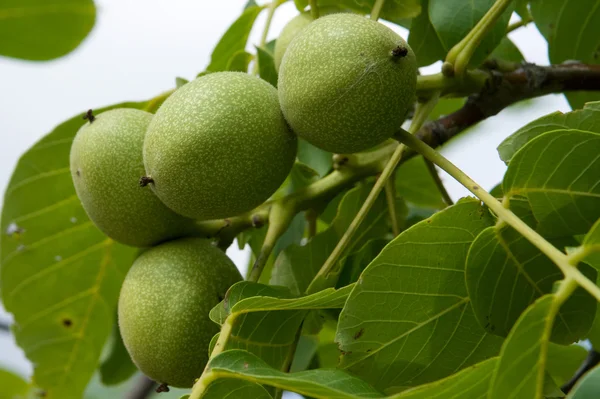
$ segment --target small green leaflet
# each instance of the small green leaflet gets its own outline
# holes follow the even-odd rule
[[[227,323],[232,329],[222,350],[237,349],[244,349],[259,356],[273,368],[282,369],[291,363],[290,352],[295,341],[298,330],[308,311],[318,309],[341,308],[353,286],[344,287],[338,290],[328,289],[309,296],[294,298],[285,287],[276,287],[245,281],[235,284],[230,288],[225,299],[210,312],[211,319],[221,324]]]
[[[76,49],[93,28],[96,17],[96,9],[92,0],[3,0],[0,4],[0,55],[29,60],[42,61],[49,60],[63,56]]]
[[[413,22],[409,38],[409,44],[415,52],[419,66],[428,65],[436,61],[444,59],[449,50],[462,39],[477,23],[493,5],[496,0],[475,0],[466,2],[462,0],[424,0],[422,5],[423,11]],[[478,65],[491,54],[500,43],[505,34],[509,19],[513,8],[509,7],[479,45],[471,60],[470,65]]]
[[[600,220],[599,218],[586,235],[582,243],[582,245],[587,251],[592,252],[596,252],[600,251]]]
[[[500,157],[504,162],[508,163],[517,151],[529,141],[542,134],[550,131],[567,128],[583,130],[600,133],[600,102],[594,103],[587,103],[583,109],[565,113],[559,111],[546,115],[531,122],[518,130],[507,138],[498,146],[498,150]]]
[[[138,371],[137,367],[133,363],[126,349],[122,339],[117,321],[115,319],[112,335],[109,341],[110,347],[109,352],[107,356],[100,365],[99,370],[102,384],[109,386],[119,384],[127,380]]]
[[[544,387],[545,367],[549,340],[554,321],[559,305],[554,295],[550,294],[540,298],[525,311],[516,323],[503,345],[499,360],[493,376],[488,399],[522,398],[541,399]]]
[[[363,381],[341,370],[333,369],[320,369],[291,373],[285,373],[272,368],[261,359],[245,351],[237,350],[230,350],[222,353],[211,360],[208,365],[210,372],[215,374],[216,378],[227,377],[233,377],[256,383],[270,385],[282,389],[290,390],[310,397],[328,399],[348,399],[383,398],[382,394]]]
[[[538,224],[537,231],[547,237],[558,237],[586,233],[600,216],[600,133],[571,129],[563,129],[545,133],[530,141],[515,154],[510,163],[503,182],[503,191],[507,197],[520,196],[527,197]]]
[[[500,60],[508,61],[516,63],[520,63],[524,61],[524,57],[518,48],[509,38],[505,36],[502,39],[499,44],[494,50],[489,58]]]
[[[262,6],[248,6],[238,18],[228,29],[217,44],[211,56],[211,63],[207,66],[206,71],[211,72],[226,71],[231,65],[232,59],[236,57],[236,54],[244,52],[250,32],[258,15],[265,8]]]
[[[548,42],[548,50],[550,62],[554,64],[559,64],[569,60],[576,60],[583,63],[598,64],[600,60],[600,3],[596,0],[538,0],[531,2],[531,13],[538,28]],[[590,92],[575,92],[565,94],[572,108],[581,108],[586,102],[600,99],[598,93]]]
[[[13,399],[24,399],[28,397],[31,389],[30,385],[22,378],[14,373],[4,369],[0,369],[0,386],[2,390],[2,394],[4,398]]]
[[[537,298],[551,292],[555,281],[562,279],[563,275],[553,262],[544,255],[532,244],[512,228],[505,226],[499,228],[493,226],[482,231],[477,237],[469,250],[466,267],[466,283],[475,313],[480,324],[489,332],[502,336],[506,336],[523,311]],[[596,311],[596,301],[582,289],[578,289],[567,301],[559,315],[552,337],[554,342],[569,344],[584,337],[591,327]],[[520,208],[515,212],[522,220],[531,225],[535,224],[531,210],[527,209],[526,204],[519,203]],[[580,269],[595,282],[596,276],[595,270],[583,264]]]
[[[260,47],[256,47],[257,53],[257,57],[259,76],[264,80],[268,82],[275,87],[277,87],[278,74],[275,68],[275,66],[272,53],[265,49]]]
[[[425,160],[421,156],[417,156],[402,164],[398,169],[396,173],[395,182],[396,192],[408,202],[424,208],[441,209],[446,206],[434,181],[425,164]]]
[[[391,396],[387,399],[442,399],[455,398],[482,399],[487,398],[488,389],[492,373],[497,363],[497,358],[491,358],[467,368],[455,374],[441,380],[407,390],[399,394]]]
[[[449,376],[464,368],[498,354],[502,340],[485,332],[479,325],[472,310],[464,280],[464,269],[468,248],[478,234],[493,223],[492,215],[476,200],[468,198],[411,227],[395,238],[363,272],[345,305],[340,316],[336,338],[342,353],[340,367],[362,378],[377,388],[386,389],[386,393],[392,393]]]
[[[211,383],[201,397],[205,399],[272,399],[272,397],[266,389],[259,384],[239,379],[231,378],[219,378]]]
[[[85,121],[78,115],[58,126],[23,155],[17,165],[5,194],[0,231],[0,278],[2,298],[5,307],[15,318],[14,334],[17,342],[34,366],[34,382],[45,390],[48,398],[76,397],[81,395],[95,370],[105,342],[111,331],[121,283],[134,258],[136,250],[117,244],[102,234],[87,217],[76,195],[69,170],[69,153],[73,137]],[[96,112],[118,107],[145,108],[145,103],[125,103],[101,109]]]

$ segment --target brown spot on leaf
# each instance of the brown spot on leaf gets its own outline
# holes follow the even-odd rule
[[[63,326],[65,326],[67,328],[71,327],[73,325],[73,321],[69,318],[64,318],[62,321]]]
[[[354,340],[356,340],[360,338],[364,333],[364,328],[361,328],[361,329],[357,331],[353,337]]]

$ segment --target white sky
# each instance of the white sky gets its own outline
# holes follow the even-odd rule
[[[75,52],[61,59],[45,63],[36,63],[0,58],[0,192],[4,191],[20,154],[59,123],[85,110],[128,100],[145,100],[173,87],[176,76],[191,79],[208,64],[212,49],[222,34],[241,12],[246,0],[211,1],[187,0],[96,0],[98,11],[97,23],[91,34]],[[527,108],[509,109],[479,125],[477,131],[466,140],[448,145],[442,152],[484,187],[489,189],[501,180],[505,167],[498,157],[495,147],[508,135],[524,124],[544,114],[558,110],[565,111],[569,109],[564,97],[555,95],[532,101]],[[548,64],[547,45],[534,26],[528,26],[512,33],[511,37],[530,62]],[[8,367],[24,375],[31,374],[31,367],[9,335],[0,333],[0,368]],[[278,9],[268,40],[276,37],[284,25],[296,12],[292,1]],[[452,196],[456,198],[467,194],[466,190],[446,175],[444,180]],[[239,267],[246,264],[247,254],[234,249],[228,252]],[[264,12],[259,18],[251,37],[252,43],[257,43],[265,18]],[[6,320],[9,316],[0,309],[0,319]],[[437,66],[424,71],[430,74],[439,70]],[[405,39],[407,31],[394,27]]]

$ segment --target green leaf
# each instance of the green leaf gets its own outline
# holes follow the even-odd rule
[[[497,362],[497,358],[491,358],[467,368],[455,374],[440,380],[424,385],[407,390],[399,394],[388,397],[388,399],[436,399],[459,398],[467,398],[471,399],[482,398],[486,398],[492,373]]]
[[[475,314],[480,323],[487,331],[500,336],[506,336],[523,311],[538,298],[553,291],[554,282],[564,277],[556,265],[520,234],[511,227],[505,225],[501,227],[490,227],[482,231],[471,245],[466,264],[466,283]],[[582,289],[578,289],[564,305],[552,336],[554,342],[569,344],[585,336],[593,322],[596,309],[596,301]],[[530,225],[534,226],[533,216],[526,204],[520,204],[521,208],[515,211],[520,218]],[[595,270],[586,265],[582,265],[581,270],[595,281]]]
[[[493,223],[492,217],[476,200],[468,198],[411,227],[395,238],[363,272],[340,315],[336,339],[342,351],[340,366],[388,393],[394,393],[410,387],[440,379],[496,354],[502,340],[487,333],[479,326],[471,308],[464,281],[464,267],[469,246],[480,231]]]
[[[300,335],[292,363],[289,371],[293,373],[294,372],[308,370],[318,350],[319,342],[315,335]]]
[[[324,177],[331,169],[333,164],[332,159],[333,154],[317,147],[300,138],[298,140],[298,152],[297,156],[299,161],[309,166],[314,170],[318,172],[319,176]]]
[[[310,295],[297,298],[282,298],[262,296],[253,296],[242,300],[234,304],[230,312],[233,314],[240,314],[254,312],[268,311],[291,310],[337,309],[341,309],[344,305],[354,285],[349,285],[339,289],[329,288]]]
[[[586,235],[583,240],[582,245],[588,252],[596,252],[600,251],[600,220],[599,218]]]
[[[401,165],[396,172],[395,184],[397,194],[401,196],[408,202],[422,207],[436,209],[441,209],[446,206],[438,189],[434,181],[425,164],[423,157],[418,156]]]
[[[312,280],[350,224],[359,210],[370,191],[372,185],[362,185],[349,191],[343,198],[338,208],[337,216],[328,229],[316,235],[304,246],[293,244],[280,253],[276,259],[270,283],[288,287],[296,296],[305,292]],[[351,254],[353,250],[361,248],[364,243],[370,239],[385,236],[389,230],[387,218],[388,212],[383,193],[377,200],[364,220],[360,231],[351,242],[346,253]],[[335,285],[336,279],[330,278],[331,285]]]
[[[504,36],[497,47],[495,48],[490,57],[490,58],[508,61],[516,63],[520,63],[524,61],[524,57],[518,48],[508,37]]]
[[[596,0],[545,0],[531,2],[531,13],[539,30],[548,41],[548,55],[551,63],[558,64],[568,60],[576,60],[584,63],[595,64],[600,63],[600,6]],[[600,99],[598,93],[580,92],[578,93],[570,93],[566,95],[572,108],[581,108],[586,102]]]
[[[600,102],[596,103],[589,103],[581,110],[564,113],[558,111],[544,116],[533,121],[518,130],[503,141],[498,147],[498,151],[501,159],[507,163],[511,160],[515,153],[528,142],[534,138],[547,132],[564,128],[578,129],[600,133],[600,109],[597,108]]]
[[[336,290],[332,288],[327,289],[311,295],[300,297],[293,297],[287,288],[279,286],[271,286],[247,281],[243,281],[233,285],[226,294],[226,298],[211,310],[210,318],[218,324],[222,324],[229,315],[237,315],[254,312],[293,310],[302,310],[325,309],[342,308],[354,285],[350,285]]]
[[[416,56],[418,67],[432,64],[437,61],[444,59],[448,50],[443,45],[431,21],[429,12],[430,0],[422,0],[422,12],[414,19],[409,33],[408,42]]]
[[[369,241],[360,249],[341,260],[342,264],[340,277],[337,284],[338,287],[344,287],[357,281],[361,273],[366,267],[383,249],[389,242],[389,239],[374,239]]]
[[[104,359],[99,368],[100,375],[102,384],[110,386],[119,384],[127,380],[136,373],[137,367],[133,363],[124,345],[120,332],[118,324],[115,322],[113,329],[108,356]]]
[[[226,71],[241,72],[247,72],[249,63],[253,59],[253,55],[250,54],[245,51],[238,51],[228,60],[227,65],[225,69]]]
[[[40,61],[49,60],[63,56],[74,50],[90,32],[95,23],[96,9],[92,0],[5,0],[0,3],[0,44],[0,55],[22,59]]]
[[[208,367],[214,378],[233,377],[256,383],[270,385],[282,389],[288,390],[316,398],[331,399],[347,399],[380,398],[384,396],[363,381],[340,370],[334,369],[321,369],[305,371],[294,373],[286,373],[273,369],[260,358],[247,352],[239,350],[230,350],[220,354],[210,361]]]
[[[440,119],[439,118],[450,114],[460,109],[465,103],[466,98],[460,97],[449,97],[447,98],[441,98],[436,105],[430,114],[428,118],[432,120]]]
[[[283,287],[270,286],[252,282],[244,281],[231,286],[225,299],[210,312],[210,318],[220,324],[227,325],[231,332],[223,350],[238,349],[243,349],[258,355],[272,367],[279,369],[285,368],[291,360],[290,355],[293,348],[298,330],[308,310],[319,309],[341,308],[353,286],[345,287],[339,290],[329,289],[307,296],[296,298],[292,298],[288,290]]]
[[[49,398],[79,397],[96,368],[104,344],[111,331],[119,290],[125,274],[132,263],[136,250],[117,244],[102,234],[87,217],[76,195],[69,171],[69,153],[73,137],[85,121],[79,115],[58,126],[23,155],[17,165],[5,194],[0,227],[0,288],[4,305],[15,317],[14,334],[17,342],[34,366],[34,379],[37,385],[46,390]],[[143,108],[146,103],[124,103],[96,111],[120,107]]]
[[[577,383],[567,397],[567,399],[593,399],[597,397],[600,390],[600,367],[595,367],[595,368],[586,373]]]
[[[277,83],[278,75],[274,62],[272,53],[265,49],[256,46],[257,54],[257,59],[259,71],[259,76],[264,80],[268,82],[275,87],[277,87]]]
[[[272,397],[267,390],[260,385],[255,383],[238,379],[225,377],[214,381],[207,387],[206,391],[202,394],[201,398],[208,399],[272,399]]]
[[[420,14],[421,10],[420,0],[389,0],[384,2],[380,15],[381,18],[396,23],[401,24],[408,18],[413,18]],[[372,10],[376,0],[318,0],[318,6],[333,6],[344,9],[348,9],[360,14],[370,14]],[[299,11],[303,11],[308,4],[308,0],[293,0]]]
[[[12,399],[25,399],[28,397],[30,390],[30,385],[23,379],[19,376],[11,372],[6,370],[0,369],[0,387],[3,398]]]
[[[545,368],[549,341],[555,317],[560,305],[554,295],[550,294],[540,298],[525,311],[518,320],[503,345],[498,363],[494,373],[488,398],[492,399],[521,398],[542,398],[544,386]]]
[[[583,363],[587,356],[588,352],[582,346],[575,344],[566,346],[562,345],[558,345],[550,342],[548,348],[548,353],[546,363],[546,371],[558,385],[562,385],[569,381]]]
[[[506,196],[510,198],[516,195],[527,197],[538,224],[537,231],[548,237],[556,237],[586,233],[600,216],[600,142],[600,134],[587,131],[565,129],[545,133],[530,141],[515,154],[510,163],[503,182],[503,189]]]
[[[231,62],[230,60],[235,57],[236,53],[246,52],[245,50],[249,35],[257,17],[264,7],[262,6],[251,6],[246,8],[237,20],[229,27],[216,46],[211,56],[211,61],[206,70],[210,72],[226,71]]]
[[[468,33],[494,4],[495,0],[475,0],[467,2],[460,0],[429,0],[428,5],[423,4],[423,13],[415,19],[409,38],[409,43],[415,52],[419,66],[427,65],[444,58],[450,49],[467,35]],[[478,65],[494,51],[505,35],[507,27],[513,8],[509,6],[488,34],[483,39],[471,59],[470,65]]]

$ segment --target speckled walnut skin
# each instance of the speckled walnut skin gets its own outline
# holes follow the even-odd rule
[[[123,108],[107,111],[96,116],[79,130],[72,144],[70,155],[70,169],[76,192],[87,214],[97,227],[112,239],[127,245],[138,247],[152,246],[165,240],[187,235],[194,229],[194,221],[177,214],[165,206],[150,189],[140,187],[139,180],[145,173],[142,154],[145,132],[152,119],[152,114],[140,110]]]
[[[153,178],[152,189],[165,204],[178,213],[201,220],[216,219],[238,215],[254,208],[269,198],[285,180],[295,160],[297,148],[297,138],[289,129],[281,112],[276,89],[265,81],[245,73],[231,72],[219,72],[203,76],[183,86],[167,99],[157,112],[149,127],[144,144],[144,162],[147,174]]]
[[[402,124],[409,108],[415,99],[417,67],[414,53],[403,39],[384,25],[355,14],[334,14],[320,18],[309,25],[292,41],[284,55],[279,69],[278,92],[283,113],[294,132],[317,147],[336,153],[352,153],[369,149],[388,139]],[[407,49],[406,53],[397,49]]]
[[[189,388],[201,374],[208,360],[208,352],[211,339],[219,330],[218,325],[209,319],[209,311],[222,300],[230,286],[243,279],[238,270],[226,255],[207,240],[196,238],[186,238],[165,243],[151,249],[139,256],[127,274],[121,290],[118,308],[119,328],[125,345],[133,361],[142,372],[155,381],[176,387]]]

